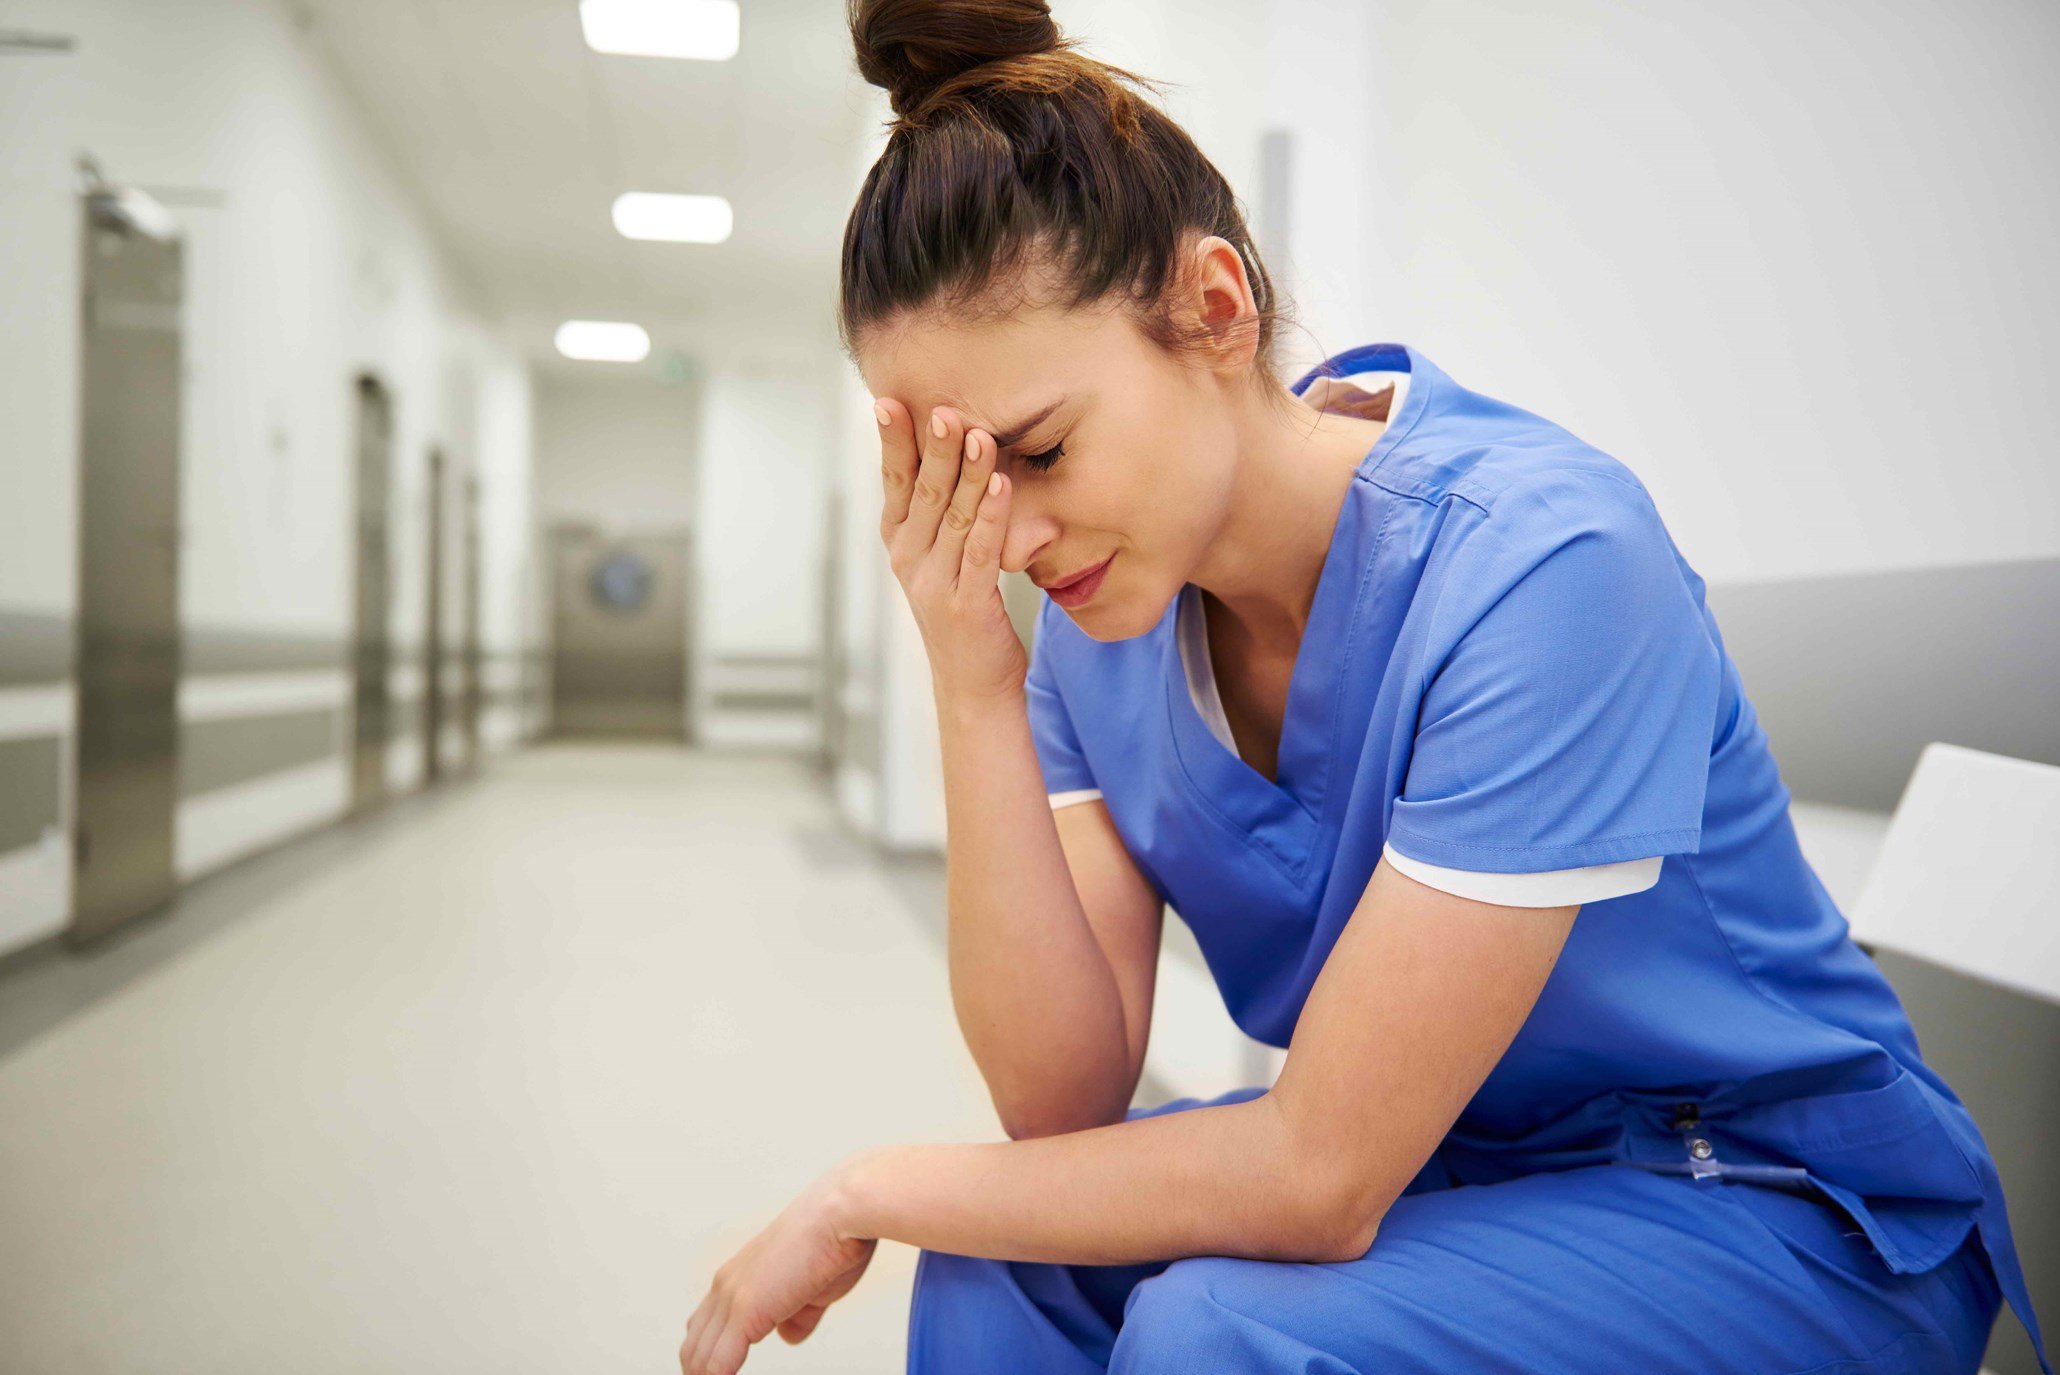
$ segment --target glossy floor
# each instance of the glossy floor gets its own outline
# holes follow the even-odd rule
[[[953,1021],[942,962],[940,865],[881,861],[843,836],[808,769],[778,757],[559,744],[492,761],[484,773],[241,864],[190,889],[176,910],[85,956],[49,953],[0,974],[0,1369],[28,1372],[665,1372],[710,1272],[818,1172],[852,1150],[886,1140],[995,1139],[991,1109]],[[899,1372],[914,1251],[884,1244],[867,1278],[801,1347],[762,1343],[746,1370]]]

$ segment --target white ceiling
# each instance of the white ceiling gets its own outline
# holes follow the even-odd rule
[[[654,354],[675,349],[700,364],[745,358],[782,362],[817,359],[834,349],[834,302],[841,231],[862,171],[861,154],[876,95],[856,74],[842,6],[830,0],[743,0],[741,51],[725,63],[597,54],[584,46],[574,0],[302,0],[298,8],[433,216],[439,232],[517,343],[538,362],[553,362],[550,333],[566,317],[634,320],[652,331]],[[735,207],[733,237],[719,245],[636,242],[620,238],[609,219],[612,199],[624,190],[721,194]]]

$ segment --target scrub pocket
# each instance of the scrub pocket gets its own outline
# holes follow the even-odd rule
[[[1894,1077],[1880,1087],[1807,1097],[1745,1110],[1708,1124],[1713,1136],[1727,1136],[1754,1150],[1802,1163],[1810,1183],[1857,1224],[1888,1268],[1904,1275],[1926,1272],[1963,1247],[1985,1198],[1982,1185],[1920,1080],[1899,1066]]]
[[[1885,1375],[1977,1375],[2002,1301],[2000,1288],[1978,1236],[1971,1233],[1947,1259],[1920,1274],[1899,1273],[1886,1267],[1852,1214],[1822,1192],[1728,1182],[1707,1185],[1747,1210],[1782,1243],[1853,1332],[1856,1347],[1873,1353],[1870,1362],[1811,1375],[1844,1375],[1878,1371]]]

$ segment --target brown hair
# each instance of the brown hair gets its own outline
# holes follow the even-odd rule
[[[844,230],[838,326],[845,353],[854,359],[860,334],[899,311],[940,306],[975,317],[1006,314],[1027,294],[1026,269],[1049,269],[1070,309],[1121,293],[1146,336],[1178,357],[1211,338],[1207,326],[1176,320],[1164,296],[1177,281],[1182,249],[1202,235],[1217,234],[1240,248],[1257,307],[1258,377],[1273,379],[1276,324],[1285,320],[1231,187],[1182,128],[1130,86],[1158,89],[1147,79],[1083,55],[1057,29],[1045,0],[848,0],[848,17],[861,76],[887,91],[895,116],[886,148],[866,177]]]

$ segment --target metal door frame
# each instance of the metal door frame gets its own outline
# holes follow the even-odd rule
[[[464,475],[463,532],[460,615],[460,721],[465,741],[467,769],[476,768],[481,761],[482,665],[481,620],[482,568],[483,552],[481,528],[481,485],[477,473],[468,471]]]
[[[422,701],[419,717],[422,724],[424,757],[423,786],[435,783],[442,775],[440,738],[443,722],[442,588],[445,451],[442,445],[432,445],[427,456],[427,599],[423,654]]]
[[[362,372],[354,382],[356,459],[353,469],[352,544],[356,576],[354,581],[352,811],[364,813],[388,800],[386,761],[392,730],[391,666],[393,657],[391,631],[392,583],[391,538],[393,506],[391,480],[394,428],[394,394],[375,373]],[[380,423],[379,460],[385,469],[378,477],[380,501],[375,506],[367,501],[367,419],[376,412]],[[381,560],[376,579],[370,576],[372,559]]]
[[[79,520],[75,550],[79,610],[74,626],[74,703],[72,912],[64,938],[74,944],[100,937],[165,906],[176,894],[175,826],[178,797],[178,685],[182,648],[178,609],[183,342],[184,250],[178,226],[162,206],[142,192],[104,182],[89,162],[81,162],[87,184],[80,197],[80,433],[76,476]],[[143,426],[144,460],[161,464],[154,475],[137,467],[137,436],[123,434],[124,404],[136,398],[136,376],[116,374],[94,387],[94,377],[122,359],[102,336],[117,328],[169,349],[169,383],[154,402],[158,424]],[[168,302],[145,293],[120,303],[107,299],[94,257],[107,251],[109,234],[164,252],[172,269]],[[112,536],[119,552],[147,560],[150,546],[161,542],[164,561],[161,581],[139,563],[111,569],[94,551]],[[114,504],[112,493],[136,499]]]

